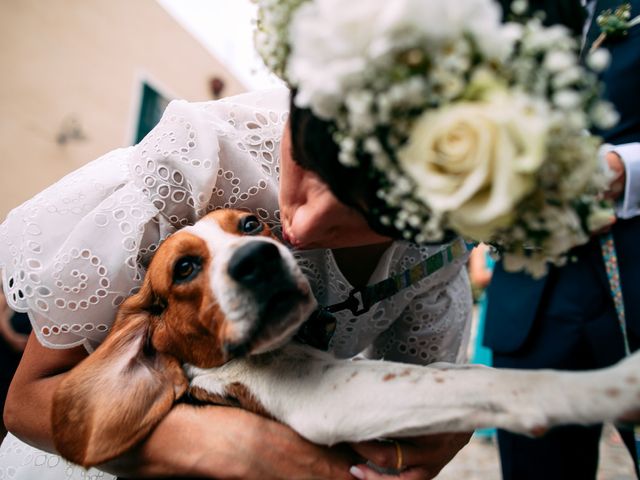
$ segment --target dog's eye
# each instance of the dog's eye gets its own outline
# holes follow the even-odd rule
[[[182,283],[187,282],[195,278],[202,268],[202,260],[200,257],[186,256],[181,258],[175,263],[173,273],[173,281],[176,283]]]
[[[263,231],[263,225],[258,218],[252,215],[244,217],[240,219],[239,224],[239,229],[241,233],[248,235],[254,235],[259,233]]]

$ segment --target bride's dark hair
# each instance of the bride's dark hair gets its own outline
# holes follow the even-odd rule
[[[376,194],[379,187],[377,180],[369,174],[372,170],[369,166],[371,160],[365,155],[359,155],[360,166],[356,168],[348,168],[338,161],[339,148],[332,136],[334,129],[332,123],[321,119],[316,116],[308,109],[297,108],[294,101],[295,95],[295,89],[290,95],[290,107],[289,122],[291,133],[291,155],[295,162],[303,168],[315,172],[329,187],[335,196],[343,203],[353,208],[363,214],[372,229],[384,235],[397,236],[398,233],[386,227],[379,222],[380,213],[377,206],[378,202]]]
[[[296,93],[293,89],[290,98],[290,107],[289,122],[291,134],[291,154],[294,161],[303,168],[315,172],[329,187],[335,196],[343,203],[355,209],[363,215],[373,230],[388,237],[403,238],[400,232],[393,227],[393,219],[397,212],[389,208],[377,196],[381,181],[380,176],[376,177],[370,156],[362,152],[358,154],[359,167],[350,168],[343,165],[339,160],[339,147],[333,138],[334,124],[316,117],[309,109],[302,109],[296,106],[294,101]],[[456,235],[451,231],[445,231],[442,239],[434,243],[450,242]],[[383,214],[391,219],[390,225],[383,225],[380,220]]]

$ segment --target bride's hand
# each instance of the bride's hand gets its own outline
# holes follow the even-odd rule
[[[330,448],[313,445],[283,425],[240,409],[215,406],[196,406],[180,404],[171,409],[145,441],[117,459],[99,467],[122,477],[225,478],[262,479],[310,479],[345,480],[352,479],[348,469],[355,463],[356,457],[346,446]],[[53,393],[68,371],[88,355],[83,347],[62,350],[43,347],[32,334],[11,387],[5,408],[5,418],[10,431],[35,446],[50,452],[54,452],[52,426],[49,416],[41,413],[51,411]]]
[[[470,440],[472,433],[445,433],[402,439],[395,442],[364,442],[351,445],[354,450],[371,463],[394,474],[384,474],[365,464],[356,465],[359,472],[352,470],[352,474],[362,480],[422,480],[434,478]],[[397,467],[401,463],[401,473],[393,472]],[[397,447],[401,450],[401,458],[399,461]]]
[[[178,404],[143,444],[119,459],[99,468],[119,474],[147,477],[172,475],[222,479],[229,478],[240,478],[248,480],[289,479],[312,479],[343,480],[354,479],[349,473],[349,467],[355,463],[355,455],[347,446],[329,448],[315,445],[305,440],[289,428],[279,423],[236,408],[210,406],[198,407]]]

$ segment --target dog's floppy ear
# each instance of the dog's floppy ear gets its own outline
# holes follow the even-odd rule
[[[54,393],[52,416],[53,437],[56,448],[60,454],[73,462],[87,467],[104,463],[120,455],[144,438],[168,412],[174,403],[186,390],[188,383],[178,359],[156,351],[150,344],[151,314],[138,306],[147,302],[140,298],[149,295],[147,284],[142,291],[125,302],[109,335],[99,348],[67,374]]]

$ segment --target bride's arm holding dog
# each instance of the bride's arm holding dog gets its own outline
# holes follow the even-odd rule
[[[64,456],[84,466],[99,465],[118,457],[144,439],[171,411],[173,403],[186,392],[205,403],[239,406],[290,426],[303,437],[322,446],[387,437],[407,437],[443,432],[462,432],[493,426],[536,436],[556,424],[589,424],[615,420],[636,411],[640,402],[640,352],[611,368],[589,372],[517,371],[439,363],[425,367],[376,360],[347,361],[296,343],[282,346],[315,307],[308,285],[289,251],[271,238],[266,228],[260,235],[243,235],[237,230],[247,222],[254,222],[252,215],[237,211],[218,211],[167,239],[156,254],[140,291],[122,304],[109,336],[91,356],[74,368],[55,389],[52,413],[55,446]],[[216,249],[210,250],[208,240],[215,233]],[[249,308],[266,301],[267,309]],[[242,286],[249,281],[251,290]]]
[[[171,409],[149,436],[137,446],[117,459],[99,467],[114,474],[132,477],[155,477],[185,475],[221,478],[229,477],[253,479],[276,478],[323,478],[330,479],[353,478],[347,473],[353,461],[342,449],[316,446],[303,439],[286,426],[240,409],[213,406],[201,407],[178,405]],[[66,350],[56,350],[43,347],[32,334],[7,399],[4,418],[9,430],[29,443],[47,451],[54,451],[50,415],[53,393],[70,369],[88,355],[83,347]]]

